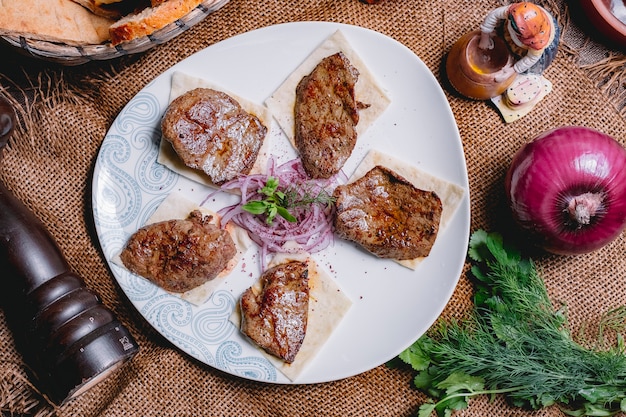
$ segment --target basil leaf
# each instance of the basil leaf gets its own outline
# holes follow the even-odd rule
[[[256,214],[256,215],[265,213],[267,209],[267,205],[268,206],[266,202],[262,201],[254,200],[256,201],[251,201],[247,203],[242,206],[242,209],[252,214]]]

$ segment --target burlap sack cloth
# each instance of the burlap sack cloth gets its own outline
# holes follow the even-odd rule
[[[122,107],[154,77],[189,55],[230,36],[277,23],[311,20],[341,22],[376,30],[404,44],[421,58],[445,87],[440,67],[444,55],[461,35],[476,28],[487,11],[505,3],[493,0],[462,2],[450,0],[384,0],[378,5],[368,5],[355,0],[233,1],[178,38],[143,54],[108,62],[65,68],[21,57],[8,48],[2,47],[0,86],[18,105],[20,124],[4,153],[0,178],[47,225],[72,266],[103,299],[139,341],[141,351],[119,376],[110,379],[58,410],[45,402],[31,385],[2,316],[0,320],[1,355],[0,403],[7,416],[17,414],[72,416],[411,416],[426,397],[410,387],[413,374],[407,369],[392,369],[382,365],[366,373],[343,380],[318,385],[290,386],[257,383],[230,376],[190,359],[152,329],[121,293],[105,263],[94,232],[90,205],[92,168],[103,136]],[[554,84],[553,92],[529,115],[514,124],[505,124],[490,104],[465,99],[445,89],[462,137],[469,173],[472,218],[471,227],[504,232],[509,219],[503,206],[502,179],[513,154],[526,141],[544,130],[562,125],[584,125],[604,131],[626,144],[625,126],[622,111],[620,76],[624,57],[584,38],[565,3],[542,3],[557,15],[564,30],[558,57],[545,74]],[[597,253],[573,257],[537,255],[537,262],[555,302],[566,302],[573,333],[596,322],[603,311],[626,303],[626,274],[625,239],[624,235]],[[502,399],[477,398],[458,416],[561,416],[557,408],[531,412],[508,407]],[[464,274],[441,319],[463,316],[471,306],[472,285]],[[406,317],[389,324],[401,326]]]

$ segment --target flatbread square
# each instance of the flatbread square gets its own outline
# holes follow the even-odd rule
[[[427,191],[433,191],[438,195],[442,202],[442,212],[438,235],[444,232],[447,226],[452,219],[462,201],[465,191],[463,187],[437,177],[418,168],[411,164],[372,148],[358,166],[348,181],[350,183],[363,176],[375,166],[380,165],[392,170],[403,177],[410,182],[417,188]],[[415,269],[425,258],[420,256],[419,258],[407,260],[393,260],[396,262],[410,269]]]
[[[338,30],[328,38],[307,57],[287,78],[265,102],[266,105],[277,120],[290,142],[295,148],[295,137],[294,110],[296,98],[296,88],[302,78],[310,73],[319,63],[322,59],[341,51],[348,58],[351,63],[360,73],[358,81],[355,86],[355,92],[356,100],[370,106],[359,111],[359,121],[356,127],[358,136],[363,134],[380,116],[390,104],[391,100],[386,92],[380,85],[340,30]]]
[[[268,269],[279,264],[296,260],[308,262],[309,272],[309,306],[307,330],[304,341],[294,361],[289,364],[274,356],[267,353],[260,348],[261,353],[281,372],[292,381],[296,381],[302,373],[310,364],[336,329],[351,307],[352,302],[341,289],[335,280],[314,261],[309,254],[302,252],[298,254],[277,254],[268,265]],[[230,318],[231,322],[239,329],[241,324],[241,312],[238,303]],[[257,280],[255,285],[260,292],[260,284]]]
[[[169,293],[178,297],[195,305],[200,305],[205,303],[213,293],[223,282],[223,278],[231,273],[247,251],[253,244],[246,231],[239,227],[229,222],[226,226],[226,230],[229,232],[237,250],[236,254],[229,262],[226,268],[215,278],[206,282],[200,286],[183,293],[179,293],[169,292]],[[211,223],[219,224],[220,216],[216,213],[204,207],[199,206],[177,193],[172,193],[167,196],[157,209],[146,222],[143,226],[159,222],[176,219],[185,219],[193,210],[199,210],[204,214],[213,216]],[[125,268],[119,253],[113,257],[112,262]]]
[[[263,173],[266,171],[267,162],[270,156],[270,151],[272,143],[272,138],[278,127],[273,127],[273,118],[268,108],[232,93],[212,82],[177,71],[172,74],[171,88],[169,102],[173,100],[186,92],[196,88],[209,88],[223,92],[234,98],[249,113],[254,115],[267,127],[268,131],[250,174]],[[182,176],[199,183],[214,188],[220,188],[213,184],[209,178],[203,171],[186,166],[178,156],[170,143],[163,138],[161,138],[157,160],[161,164]]]

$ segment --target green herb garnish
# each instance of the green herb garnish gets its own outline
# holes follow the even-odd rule
[[[626,411],[626,359],[624,341],[618,333],[617,346],[606,350],[585,348],[574,341],[567,327],[567,320],[563,310],[553,308],[544,283],[531,260],[523,258],[518,250],[504,244],[502,236],[477,230],[470,239],[469,256],[475,262],[471,270],[478,283],[474,299],[476,309],[468,320],[437,325],[398,356],[418,372],[413,381],[415,386],[436,400],[425,403],[419,408],[418,417],[429,417],[435,412],[440,416],[450,416],[453,410],[465,409],[472,396],[502,394],[515,406],[537,409],[557,404],[565,414],[573,416],[606,416]],[[624,309],[615,309],[606,314],[624,318]],[[615,323],[615,319],[606,318],[603,323]]]
[[[296,217],[292,215],[289,210],[297,207],[308,206],[314,204],[331,204],[334,200],[332,196],[324,189],[314,192],[311,187],[306,184],[297,185],[291,185],[283,191],[279,190],[279,179],[269,176],[264,187],[259,190],[260,193],[266,196],[263,200],[252,200],[243,205],[242,209],[252,214],[259,215],[266,215],[266,224],[272,224],[276,216],[279,215],[290,222],[297,222]]]

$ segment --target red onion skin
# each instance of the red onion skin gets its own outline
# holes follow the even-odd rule
[[[562,255],[575,255],[595,251],[613,240],[626,228],[626,149],[610,136],[590,128],[579,126],[565,126],[546,131],[522,147],[514,156],[505,178],[505,192],[514,218],[523,229],[528,231],[536,244],[549,252]],[[567,223],[565,212],[572,199],[589,191],[602,202],[598,213],[592,214],[590,224]]]

